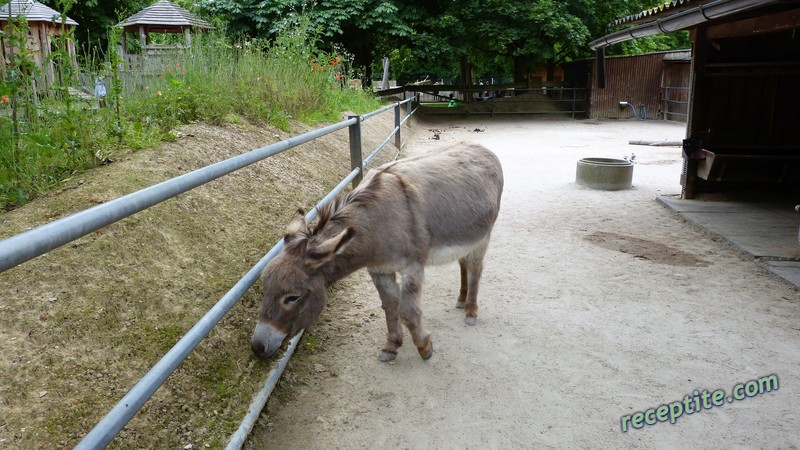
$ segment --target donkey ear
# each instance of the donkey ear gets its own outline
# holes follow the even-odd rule
[[[348,227],[337,235],[324,241],[321,243],[307,249],[306,259],[306,263],[311,269],[315,270],[333,259],[337,253],[347,245],[355,234],[354,228]]]
[[[309,232],[305,217],[305,212],[303,208],[298,208],[288,225],[286,231],[284,238],[284,243],[287,244],[296,239],[308,236]]]

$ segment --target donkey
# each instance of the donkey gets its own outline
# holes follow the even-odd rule
[[[476,324],[478,288],[491,232],[498,215],[503,187],[502,167],[497,157],[489,149],[475,144],[461,143],[447,149],[386,164],[370,171],[361,184],[348,194],[339,196],[320,210],[318,222],[310,229],[303,208],[297,210],[287,227],[282,251],[267,264],[261,275],[264,295],[251,343],[254,353],[260,357],[270,357],[287,340],[314,322],[320,315],[327,301],[327,287],[358,269],[366,267],[378,291],[385,314],[388,331],[386,343],[379,355],[379,361],[393,361],[403,341],[402,322],[408,329],[422,359],[430,359],[433,351],[430,333],[423,328],[420,301],[426,265],[460,261],[461,285],[456,307],[465,309],[467,325]]]

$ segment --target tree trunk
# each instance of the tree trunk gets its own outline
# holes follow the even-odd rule
[[[526,83],[530,84],[529,76],[531,68],[531,57],[528,55],[517,55],[513,57],[514,67],[514,83]]]
[[[470,64],[466,55],[462,55],[460,58],[460,84],[465,85],[469,89],[474,83],[474,78],[473,67],[471,63]],[[468,103],[472,102],[472,97],[471,92],[464,92],[462,100]]]
[[[546,81],[550,82],[554,81],[556,64],[554,60],[552,59],[548,59],[546,63]]]

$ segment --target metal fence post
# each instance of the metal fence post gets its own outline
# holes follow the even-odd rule
[[[573,88],[572,91],[572,116],[573,120],[575,118],[576,102],[576,93],[577,89]]]
[[[351,169],[359,168],[361,170],[353,180],[353,187],[355,188],[362,181],[363,175],[363,167],[361,139],[361,116],[349,116],[349,119],[356,119],[355,123],[349,126],[349,141],[350,147]]]
[[[396,132],[394,138],[395,142],[395,146],[399,149],[401,148],[401,110],[400,103],[396,103],[394,108],[395,112],[395,124]]]

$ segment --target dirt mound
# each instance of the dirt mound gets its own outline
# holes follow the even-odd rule
[[[280,238],[295,205],[311,207],[350,171],[348,133],[345,129],[241,170],[86,236],[50,253],[0,274],[0,406],[0,448],[53,448],[74,446],[172,345]],[[115,445],[132,448],[176,448],[226,445],[271,366],[250,356],[249,341],[259,301],[260,287],[254,287],[143,408],[115,441]],[[0,215],[0,237],[6,237],[209,164],[290,137],[279,129],[244,126],[217,127],[193,125],[180,128],[176,141],[125,156],[121,160],[65,181],[62,188],[21,208]],[[394,114],[390,111],[362,123],[364,154],[378,146],[393,128]],[[373,161],[373,166],[394,158],[398,152],[391,144]],[[294,135],[311,128],[296,122]]]

